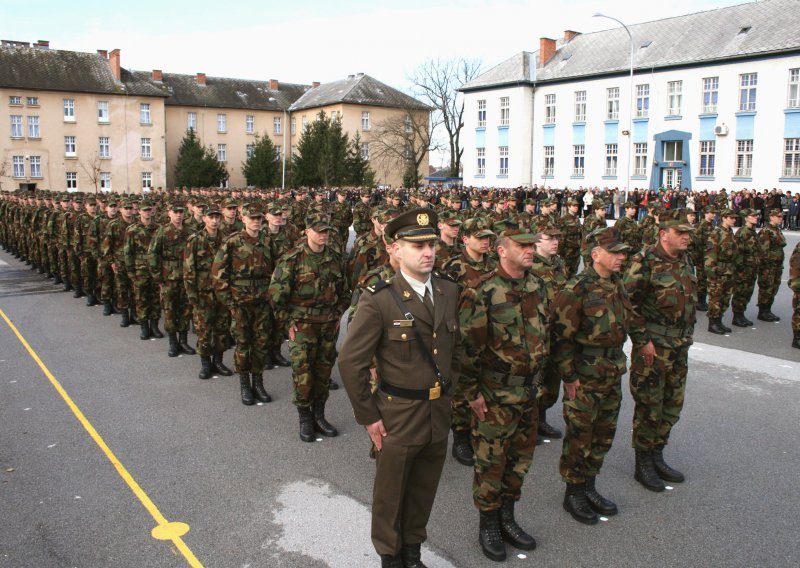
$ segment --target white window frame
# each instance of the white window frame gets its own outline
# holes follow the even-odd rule
[[[217,160],[220,162],[227,162],[227,144],[223,143],[219,143],[217,146]]]
[[[25,163],[24,156],[19,155],[17,156],[12,156],[12,178],[25,178]]]
[[[39,101],[38,97],[27,97],[26,100],[26,105],[29,106],[38,107],[39,105]]]
[[[748,73],[739,75],[739,112],[754,112],[756,108],[757,82],[757,73]]]
[[[670,140],[663,142],[663,160],[666,162],[683,162],[683,140]],[[680,155],[678,155],[678,149],[680,149]]]
[[[282,132],[282,118],[278,116],[274,117],[273,118],[273,133],[276,135],[280,135]]]
[[[147,189],[152,188],[152,172],[147,171],[143,171],[141,174],[141,189]]]
[[[411,134],[413,131],[413,125],[411,115],[407,114],[404,119],[404,132],[407,134]]]
[[[335,121],[339,119],[339,112],[334,110],[335,111],[331,111],[331,121]]]
[[[607,96],[606,119],[609,120],[619,120],[620,96],[620,91],[619,87],[607,88]]]
[[[41,139],[41,134],[39,116],[33,115],[28,115],[28,138],[37,139]]]
[[[716,141],[700,141],[700,149],[699,172],[700,176],[712,177],[715,175],[716,147]]]
[[[254,125],[255,119],[254,115],[246,115],[246,121],[245,129],[247,134],[253,134],[255,131],[255,127]]]
[[[650,93],[649,84],[640,84],[636,86],[636,109],[635,118],[647,118],[649,115]]]
[[[800,108],[800,68],[789,69],[788,95],[787,100],[787,108]]]
[[[102,159],[106,159],[110,158],[110,137],[105,136],[101,136],[98,140],[98,149],[99,147],[98,157]]]
[[[753,139],[748,140],[737,140],[736,160],[735,165],[736,165],[735,176],[738,177],[752,177],[753,153]]]
[[[187,114],[187,130],[197,130],[197,113],[194,111],[188,111]]]
[[[78,177],[77,172],[66,172],[66,189],[68,190],[72,189],[77,190],[78,188]]]
[[[369,142],[362,142],[361,147],[361,158],[364,160],[369,160]]]
[[[509,146],[499,146],[499,166],[498,175],[508,175],[509,167]]]
[[[140,125],[152,125],[151,107],[149,103],[140,103]]]
[[[246,159],[248,160],[252,158],[254,154],[254,144],[247,144],[246,147]]]
[[[101,190],[110,191],[112,187],[111,180],[111,172],[100,172],[99,177],[99,186]]]
[[[23,118],[22,115],[10,115],[10,130],[11,138],[24,138]]]
[[[281,145],[275,145],[275,151],[276,159],[279,160],[281,159],[283,150]]]
[[[290,123],[291,125],[291,135],[296,135],[296,117],[291,117]]]
[[[585,144],[581,144],[579,145],[573,145],[573,169],[572,176],[585,176]]]
[[[554,146],[543,146],[543,176],[554,176],[554,161],[555,155],[554,150]]]
[[[545,124],[554,124],[556,121],[556,95],[551,93],[545,95]]]
[[[361,116],[361,131],[370,131],[370,115],[369,111],[362,111]]]
[[[477,128],[486,128],[486,99],[482,99],[477,101]]]
[[[140,151],[141,159],[147,160],[152,159],[152,139],[148,137],[141,137],[140,140]]]
[[[682,80],[675,81],[669,81],[667,85],[667,97],[668,101],[667,116],[680,116],[682,113]]]
[[[605,176],[617,176],[618,166],[618,144],[605,144],[606,155],[605,166]]]
[[[65,122],[75,122],[76,118],[75,111],[75,99],[69,99],[65,98],[63,101],[64,116],[63,118]]]
[[[477,147],[476,150],[476,175],[480,176],[484,176],[485,174],[486,156],[485,147]]]
[[[784,148],[783,173],[783,177],[796,178],[800,178],[800,138],[786,138]]]
[[[510,126],[510,97],[500,97],[500,126]]]
[[[14,106],[22,106],[22,96],[13,95],[9,97],[9,105]]]
[[[717,113],[718,107],[719,81],[719,76],[702,78],[702,112],[708,114]]]
[[[587,99],[585,90],[581,91],[575,91],[575,122],[586,122],[586,101]]]
[[[41,156],[29,156],[30,177],[39,179],[43,178],[41,164]]]
[[[227,117],[225,113],[217,113],[217,133],[227,133]]]
[[[110,122],[109,101],[97,101],[97,119],[98,123],[105,124]]]
[[[648,143],[634,143],[634,153],[635,157],[634,172],[634,176],[645,176],[647,172],[647,159]]]
[[[64,147],[65,157],[72,158],[76,157],[77,153],[76,144],[76,136],[72,135],[64,136]]]

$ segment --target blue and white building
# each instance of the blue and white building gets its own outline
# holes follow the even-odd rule
[[[628,26],[631,37],[624,27],[586,34],[567,30],[561,39],[540,38],[539,51],[518,53],[463,86],[465,109],[463,176],[465,185],[492,187],[519,186],[653,188],[664,186],[704,189],[780,188],[800,192],[800,2],[796,0],[767,0]],[[633,78],[630,74],[631,44],[633,48]]]

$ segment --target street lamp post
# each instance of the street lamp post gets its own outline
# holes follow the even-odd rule
[[[633,78],[634,68],[634,43],[632,35],[628,27],[623,22],[616,18],[598,12],[592,16],[610,19],[620,24],[628,34],[630,43],[630,76],[629,93],[630,99],[628,107],[629,112],[628,129],[627,158],[625,196],[625,201],[627,201],[631,175],[630,173],[631,157],[632,135],[633,132],[632,125],[634,102],[634,82]]]
[[[282,125],[283,141],[283,146],[281,154],[282,162],[282,189],[285,189],[286,165],[286,130],[289,125],[287,123],[287,112],[285,108],[283,108],[283,121]],[[269,97],[269,101],[273,102],[277,102],[277,99],[274,97]]]

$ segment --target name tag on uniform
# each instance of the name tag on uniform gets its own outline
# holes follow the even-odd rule
[[[405,320],[393,320],[393,327],[399,328],[402,327],[412,327],[413,325],[413,320],[407,320],[403,319]]]

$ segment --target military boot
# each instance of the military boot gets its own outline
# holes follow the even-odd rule
[[[486,557],[494,561],[504,561],[506,558],[506,550],[501,531],[500,524],[500,513],[498,509],[493,511],[480,511],[479,532],[479,542],[483,552]]]
[[[316,401],[313,406],[314,426],[314,430],[326,437],[336,437],[338,434],[338,430],[327,421],[325,417],[325,401]]]
[[[63,279],[63,290],[66,292],[73,290],[73,288],[71,282],[67,279]]]
[[[475,466],[474,454],[470,438],[471,435],[469,430],[453,430],[453,437],[452,456],[461,464],[467,466]]]
[[[720,317],[719,321],[720,325],[725,332],[728,333],[732,333],[732,329],[724,324],[723,322],[722,324],[722,320]]]
[[[151,334],[148,322],[145,321],[140,323],[140,340],[146,340],[150,338]]]
[[[598,523],[599,519],[597,515],[590,505],[586,495],[585,484],[572,484],[568,483],[566,489],[563,504],[564,509],[577,521],[589,525],[593,525]]]
[[[139,321],[136,316],[135,308],[131,306],[128,311],[129,311],[129,320],[130,324],[135,325],[139,323]]]
[[[63,281],[60,275],[56,273],[54,281],[54,285],[62,284],[63,282]]]
[[[252,385],[252,393],[255,399],[262,403],[266,403],[271,402],[272,399],[265,389],[263,383],[263,373],[251,373]]]
[[[73,298],[78,298],[85,297],[86,295],[83,290],[81,285],[77,283],[74,289]]]
[[[615,503],[604,497],[596,490],[596,477],[586,477],[585,490],[587,500],[590,506],[596,513],[607,516],[612,516],[618,514],[618,509]]]
[[[250,381],[250,373],[240,373],[240,380],[241,400],[244,405],[254,405],[255,401],[253,397]]]
[[[92,307],[98,304],[98,302],[96,296],[93,292],[89,292],[86,296],[87,297],[86,302],[86,306],[88,307]]]
[[[732,324],[738,327],[749,327],[753,325],[753,322],[746,318],[742,312],[734,312]]]
[[[661,492],[665,490],[665,485],[656,471],[653,461],[653,456],[650,450],[635,449],[635,473],[634,478],[647,489],[654,492]]]
[[[513,498],[503,497],[500,513],[500,523],[501,533],[504,540],[516,548],[523,550],[533,550],[537,547],[535,539],[518,525],[515,519],[514,512],[515,502]]]
[[[129,310],[125,309],[121,311],[121,316],[120,327],[126,328],[129,327],[130,323]]]
[[[381,568],[404,568],[404,563],[401,555],[394,556],[388,555],[380,555],[381,561]]]
[[[315,442],[314,425],[314,419],[311,407],[298,407],[299,419],[299,429],[300,439],[304,442]]]
[[[164,337],[163,333],[159,329],[158,325],[159,319],[151,319],[150,322],[150,326],[151,336],[157,339],[160,339]]]
[[[707,294],[698,294],[698,300],[696,306],[696,311],[707,311],[708,309],[707,298]]]
[[[421,559],[421,546],[420,542],[415,544],[404,544],[401,550],[402,568],[426,568]]]
[[[340,386],[335,380],[331,379],[329,387],[330,390],[337,390],[341,387]]]
[[[664,461],[663,454],[663,450],[664,446],[657,446],[651,451],[655,470],[660,478],[665,481],[671,482],[680,483],[685,481],[685,476],[679,471],[671,467]]]
[[[112,315],[113,311],[113,307],[111,301],[107,301],[103,302],[104,309],[103,310],[103,316],[108,316]]]
[[[274,365],[282,367],[291,367],[292,363],[282,355],[280,347],[276,347],[271,350],[271,357]]]
[[[180,351],[178,342],[177,333],[175,332],[168,332],[169,345],[168,346],[168,357],[177,357]]]
[[[200,355],[201,365],[201,369],[198,376],[200,380],[206,380],[211,378],[213,374],[213,370],[210,356],[204,355]]]
[[[179,333],[178,345],[180,351],[188,355],[193,355],[197,353],[193,348],[188,345],[188,332],[184,331]]]
[[[793,341],[791,345],[792,347],[800,349],[800,331],[795,331],[793,337]]]
[[[759,320],[767,322],[779,322],[780,318],[771,312],[772,303],[761,305],[759,306],[759,312],[757,318]]]
[[[230,369],[225,366],[223,362],[223,352],[218,352],[213,354],[212,364],[214,371],[218,374],[222,376],[230,376],[234,373]]]
[[[538,435],[545,438],[554,439],[560,439],[562,436],[562,432],[546,422],[546,409],[542,409],[539,411],[538,428]]]
[[[721,322],[721,318],[709,318],[708,321],[709,322],[708,329],[709,332],[720,335],[723,335],[727,333]]]

